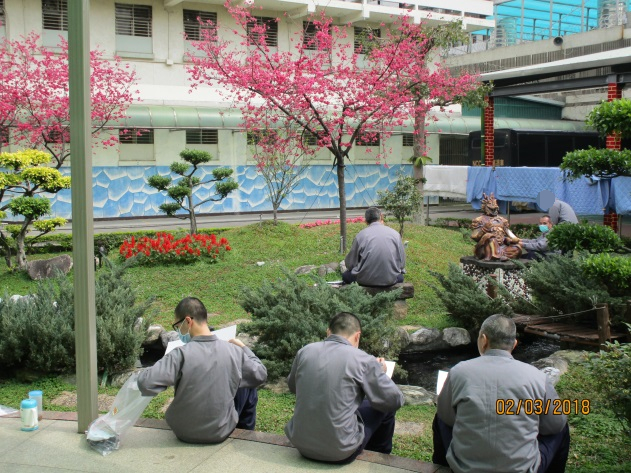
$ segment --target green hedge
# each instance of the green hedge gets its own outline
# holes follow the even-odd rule
[[[24,368],[45,374],[68,373],[75,371],[74,294],[73,285],[65,275],[39,282],[36,290],[33,294],[13,302],[6,293],[0,303],[0,330],[4,334],[0,339],[0,366],[3,372]],[[108,270],[99,271],[96,281],[95,295],[96,301],[97,359],[99,370],[113,372],[124,370],[132,367],[141,352],[141,343],[145,338],[149,320],[144,315],[151,301],[138,302],[132,285],[124,275],[124,266],[113,266]]]

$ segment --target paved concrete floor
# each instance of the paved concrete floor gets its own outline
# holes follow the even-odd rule
[[[147,218],[129,218],[98,220],[94,220],[94,233],[125,232],[143,230],[171,230],[188,228],[188,220],[158,216]],[[272,219],[271,213],[245,213],[241,214],[228,214],[202,215],[197,218],[198,228],[221,228],[243,226],[258,222]],[[461,218],[472,219],[480,215],[480,211],[473,210],[469,204],[463,203],[440,204],[430,206],[429,215],[431,221],[441,218]],[[279,220],[288,223],[297,224],[329,219],[339,219],[339,210],[313,210],[309,211],[292,211],[280,212],[278,216]],[[529,212],[513,213],[508,216],[510,223],[530,223],[537,224],[540,217],[545,213]],[[623,235],[631,237],[631,216],[623,217],[621,226]],[[358,209],[354,208],[347,211],[347,218],[363,216],[365,209]],[[591,222],[602,223],[604,217],[596,215],[594,216],[579,216],[579,219],[587,219]],[[69,223],[56,231],[63,233],[71,233],[73,224]]]
[[[85,435],[77,433],[76,414],[45,412],[45,418],[41,421],[39,430],[31,432],[20,431],[21,420],[16,417],[0,417],[0,471],[8,473],[51,473],[74,472],[107,473],[213,472],[220,473],[242,472],[265,473],[282,473],[342,470],[346,473],[398,473],[412,471],[427,473],[446,473],[451,470],[431,464],[394,456],[366,452],[356,461],[348,465],[329,465],[302,458],[283,436],[237,430],[223,443],[215,445],[192,445],[178,441],[162,420],[143,419],[126,433],[122,440],[120,449],[106,456],[101,455],[89,447]]]

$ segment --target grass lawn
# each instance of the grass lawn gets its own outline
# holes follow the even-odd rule
[[[190,265],[158,266],[139,266],[128,269],[127,274],[141,299],[155,296],[154,321],[168,328],[172,320],[173,309],[182,297],[192,295],[200,298],[214,315],[209,319],[211,324],[217,326],[249,317],[239,304],[241,287],[260,285],[265,280],[282,276],[284,268],[291,271],[302,265],[338,262],[344,257],[339,252],[339,227],[334,225],[305,229],[282,223],[275,227],[269,222],[243,227],[223,230],[217,235],[227,238],[233,250],[215,264],[200,262]],[[574,366],[562,379],[558,387],[561,397],[568,399],[590,399],[593,411],[587,415],[571,415],[572,440],[568,473],[631,471],[631,437],[603,404],[587,372],[580,366]],[[445,272],[449,262],[457,262],[460,257],[472,254],[472,245],[457,232],[435,227],[424,227],[408,224],[403,240],[408,240],[406,280],[415,284],[416,296],[409,302],[409,315],[400,324],[421,325],[439,328],[453,325],[443,306],[429,286],[433,281],[429,270]],[[432,450],[431,421],[436,411],[433,406],[405,406],[396,414],[399,422],[416,422],[424,426],[419,435],[395,435],[394,454],[430,462]],[[44,408],[48,410],[74,410],[74,408],[54,405],[50,402],[65,391],[75,392],[75,386],[59,378],[44,378],[31,383],[0,379],[0,404],[17,408],[30,389],[44,390]],[[294,396],[261,389],[256,430],[281,434],[293,411]],[[34,289],[36,283],[23,274],[10,272],[4,267],[0,272],[1,295],[25,294]],[[144,413],[145,417],[162,418],[164,405],[174,393],[169,389],[154,398]],[[366,224],[348,224],[349,242]],[[101,394],[116,395],[117,389],[99,388]],[[32,255],[29,259],[45,258],[51,255]],[[328,279],[340,279],[339,274],[333,274]],[[114,261],[118,255],[114,251],[111,257]],[[261,266],[255,264],[261,261],[266,263]]]
[[[239,304],[240,289],[245,286],[253,287],[268,279],[281,276],[284,268],[292,271],[303,265],[317,265],[340,261],[344,258],[339,252],[339,226],[333,225],[304,229],[280,222],[276,227],[268,222],[224,230],[218,236],[227,238],[232,249],[223,259],[214,264],[199,262],[191,265],[141,266],[130,268],[127,272],[141,299],[155,297],[154,322],[167,327],[172,323],[173,309],[182,298],[188,296],[200,297],[212,315],[210,325],[220,326],[239,319],[247,319],[248,315]],[[408,301],[409,305],[408,317],[400,323],[407,325],[423,325],[440,328],[454,324],[445,314],[445,308],[427,284],[433,281],[427,270],[445,271],[449,261],[457,262],[460,257],[472,253],[472,244],[464,240],[460,233],[436,227],[424,227],[408,224],[403,239],[408,240],[406,281],[414,283],[416,291],[415,298]],[[0,295],[25,294],[36,285],[24,274],[13,274],[3,267],[0,271]],[[365,227],[364,223],[348,224],[348,246],[356,234]],[[29,259],[49,257],[51,255],[33,255]],[[333,274],[328,279],[340,279],[340,274]],[[116,252],[112,250],[111,259],[118,260]],[[255,264],[261,261],[266,262],[262,267]]]

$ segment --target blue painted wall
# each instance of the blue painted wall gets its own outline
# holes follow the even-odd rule
[[[138,217],[164,215],[158,208],[163,202],[174,202],[164,194],[148,186],[147,177],[156,174],[166,175],[170,173],[168,166],[129,166],[125,167],[93,167],[94,218]],[[281,205],[281,210],[325,209],[339,207],[336,172],[330,165],[312,165],[306,172],[298,186]],[[373,164],[347,165],[346,172],[347,207],[364,207],[375,205],[378,191],[388,189],[396,180],[396,171],[402,168],[411,175],[412,169],[410,165],[393,165],[388,167]],[[272,207],[267,197],[265,182],[254,166],[237,166],[233,175],[239,184],[239,189],[220,202],[208,202],[200,207],[196,213],[244,212],[271,211]],[[50,196],[54,216],[71,218],[71,193],[69,189]],[[214,188],[211,183],[197,189],[195,196],[199,201],[209,197]],[[203,180],[212,177],[211,171],[218,166],[204,166],[195,174]],[[62,172],[68,176],[70,170],[63,168]]]

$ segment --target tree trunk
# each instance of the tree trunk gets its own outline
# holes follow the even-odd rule
[[[275,226],[277,226],[278,223],[277,218],[277,214],[278,206],[274,206],[273,209],[273,221]]]
[[[419,112],[415,112],[414,124],[413,147],[413,153],[415,158],[425,155],[426,151],[425,136],[425,115]],[[413,165],[413,174],[414,178],[419,180],[417,187],[420,192],[422,197],[419,209],[413,212],[412,222],[422,225],[426,225],[423,190],[424,190],[424,185],[422,180],[424,176],[423,162],[419,161],[417,165]]]
[[[17,256],[16,254],[18,268],[21,270],[27,270],[27,261],[25,251],[25,244],[26,230],[18,234],[16,238],[17,248]]]
[[[188,201],[188,210],[190,222],[190,234],[192,235],[197,233],[197,228],[194,205],[193,207],[192,194],[187,197]]]
[[[347,242],[346,243],[347,231],[346,205],[345,182],[345,165],[344,158],[336,157],[336,165],[338,185],[338,191],[340,207],[340,233],[341,241],[340,250],[342,254],[346,254]]]

